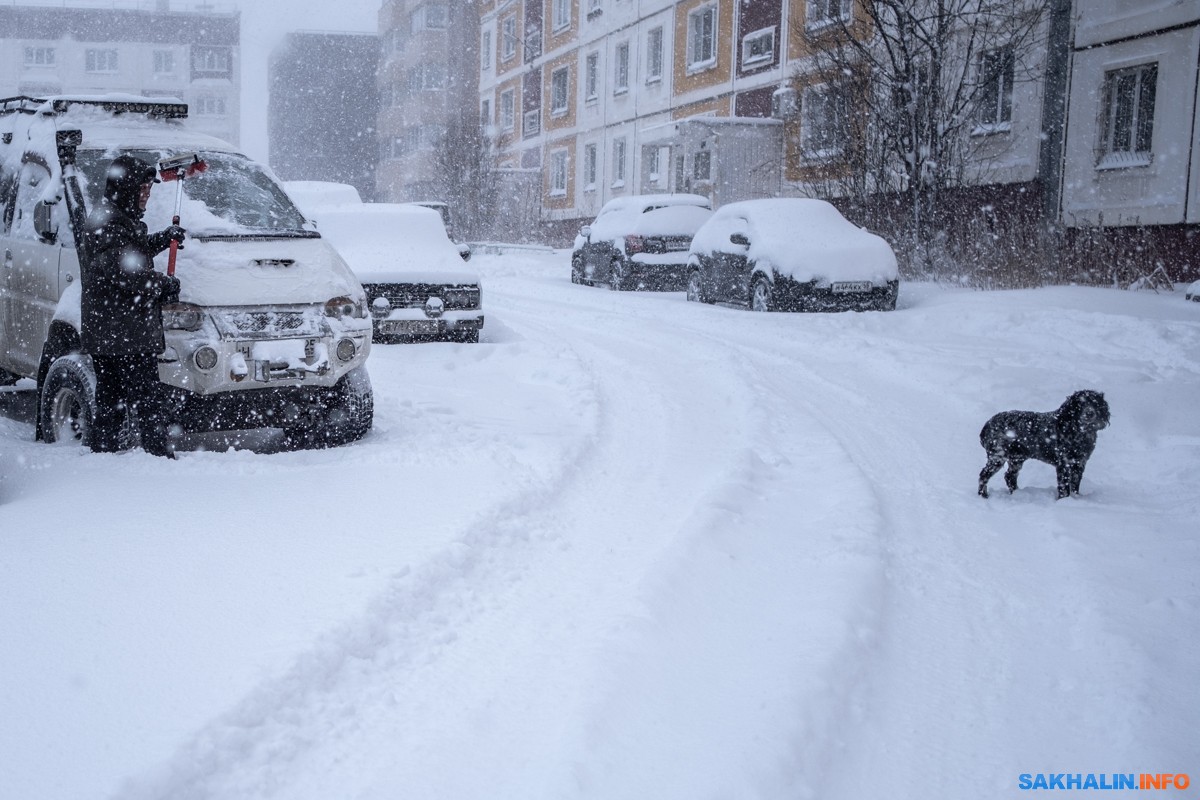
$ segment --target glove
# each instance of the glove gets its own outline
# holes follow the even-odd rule
[[[163,303],[173,303],[178,302],[181,285],[180,281],[176,276],[160,275],[161,279],[160,284],[160,298]]]
[[[180,244],[177,249],[183,249],[183,243],[187,230],[177,225],[170,225],[160,233],[168,241],[174,241]]]

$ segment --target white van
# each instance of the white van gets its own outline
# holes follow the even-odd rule
[[[189,234],[177,257],[176,274],[182,285],[179,302],[163,307],[167,347],[160,356],[159,374],[170,399],[172,422],[191,432],[277,427],[300,446],[339,444],[362,438],[373,423],[373,396],[365,365],[371,343],[371,321],[363,288],[350,269],[304,217],[268,171],[226,143],[182,128],[186,104],[107,94],[102,97],[11,98],[0,101],[0,371],[0,384],[23,377],[36,379],[39,392],[37,435],[45,441],[87,441],[94,412],[94,377],[89,358],[80,351],[80,262],[74,243],[87,212],[103,193],[105,170],[114,157],[128,152],[152,164],[195,152],[208,168],[184,180],[180,222]],[[175,211],[177,183],[155,186],[144,219],[152,232],[168,226]],[[166,252],[155,260],[160,271],[166,266]]]

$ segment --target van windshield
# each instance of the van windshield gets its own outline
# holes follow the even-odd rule
[[[207,164],[206,170],[184,178],[182,202],[180,208],[181,225],[195,238],[288,237],[319,237],[316,232],[276,182],[262,167],[245,156],[228,152],[200,152],[198,157]],[[174,151],[133,149],[125,151],[80,150],[76,158],[90,209],[102,198],[106,172],[109,163],[124,152],[156,165],[163,160],[180,155]],[[176,207],[178,185],[175,181],[155,184],[143,219],[152,231],[170,225]]]

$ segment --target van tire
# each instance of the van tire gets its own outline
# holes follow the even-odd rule
[[[90,444],[95,419],[96,403],[96,378],[89,358],[81,354],[73,353],[58,358],[50,365],[41,389],[38,406],[38,420],[43,440],[48,443],[73,443],[86,446]]]
[[[307,449],[320,449],[348,444],[361,439],[368,433],[373,424],[373,391],[366,368],[360,365],[345,375],[335,387],[329,402],[322,413],[308,417],[301,423],[285,429],[284,434],[285,447],[290,450]]]

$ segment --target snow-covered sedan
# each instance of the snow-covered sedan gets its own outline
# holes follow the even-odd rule
[[[376,342],[416,341],[438,339],[477,343],[484,320],[480,276],[463,268],[464,257],[446,235],[441,215],[433,209],[409,204],[366,203],[325,206],[319,209],[316,220],[319,231],[347,261],[366,291]]]
[[[694,234],[711,215],[711,203],[706,197],[690,194],[654,194],[615,198],[604,205],[593,224],[582,228],[575,242],[571,266],[571,278],[573,283],[606,284],[614,290],[635,289],[681,290],[684,286],[688,252]]]
[[[899,286],[896,256],[885,240],[850,223],[830,203],[821,200],[792,198],[741,201],[721,206],[695,235],[690,249],[687,300],[744,306],[757,311],[894,310]]]

